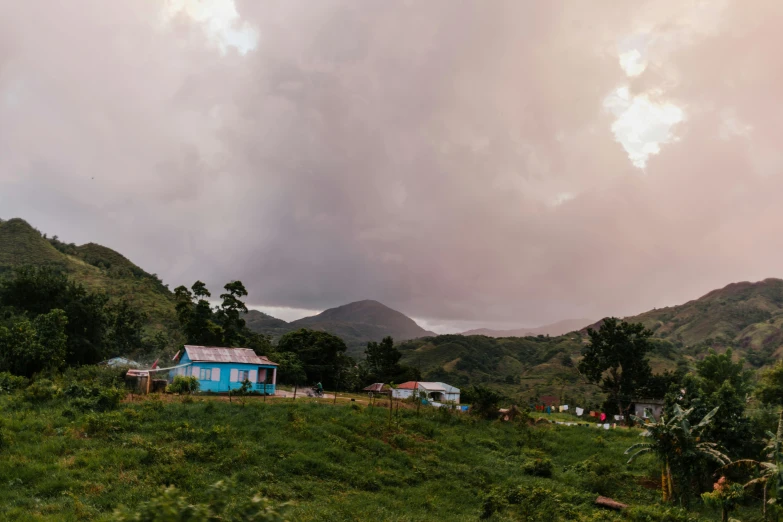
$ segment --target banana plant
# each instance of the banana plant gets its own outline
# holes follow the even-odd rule
[[[758,469],[758,476],[743,484],[746,489],[757,484],[763,484],[763,515],[766,520],[766,504],[778,504],[783,502],[783,409],[779,418],[777,433],[767,431],[766,448],[768,461],[760,461],[749,459],[736,460],[723,468],[739,467],[754,468]],[[774,483],[776,488],[774,497],[767,500],[769,483]]]
[[[689,463],[697,459],[705,459],[712,460],[724,466],[731,462],[730,458],[719,450],[719,446],[715,443],[702,441],[700,436],[701,430],[709,424],[718,411],[717,407],[704,416],[700,422],[693,426],[688,419],[694,408],[683,410],[679,405],[675,405],[673,413],[669,419],[663,414],[658,422],[633,416],[633,420],[644,425],[645,429],[641,436],[650,438],[651,442],[643,442],[632,445],[623,454],[631,454],[628,463],[632,462],[641,455],[649,453],[656,454],[662,465],[662,492],[664,501],[672,500],[675,488],[672,472],[673,467],[677,470],[684,471]]]

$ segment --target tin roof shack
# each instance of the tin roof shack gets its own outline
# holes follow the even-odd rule
[[[381,395],[391,395],[392,389],[389,385],[382,383],[375,383],[371,385],[364,388],[363,391],[367,392],[370,397]]]
[[[640,418],[648,419],[652,417],[655,421],[659,420],[663,410],[664,402],[663,400],[655,399],[640,399],[642,398],[634,400],[634,415]]]
[[[269,395],[274,395],[276,390],[277,364],[265,357],[256,355],[252,349],[244,348],[235,348],[192,346],[186,345],[179,366],[169,374],[171,379],[176,375],[185,375],[198,377],[201,391],[217,393],[226,393],[232,390],[240,388],[245,380],[251,381],[252,391]]]
[[[404,399],[414,396],[414,390],[418,390],[420,395],[424,395],[429,400],[433,402],[451,402],[459,404],[460,398],[460,389],[447,384],[439,382],[427,382],[409,381],[399,385],[396,389],[392,390],[393,397]]]

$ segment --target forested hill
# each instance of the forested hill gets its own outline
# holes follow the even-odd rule
[[[628,322],[640,322],[653,331],[655,337],[671,341],[683,354],[701,358],[710,347],[718,348],[731,347],[756,367],[769,364],[783,356],[783,280],[770,278],[756,283],[746,282],[734,283],[681,305],[652,310],[639,315],[626,318]],[[600,326],[598,322],[592,328]]]
[[[566,396],[586,402],[601,400],[596,386],[587,383],[576,368],[586,342],[584,337],[575,332],[571,334],[556,337],[540,336],[494,338],[480,335],[468,336],[459,334],[443,335],[400,343],[398,348],[402,354],[401,363],[421,369],[423,380],[447,382],[465,388],[477,384],[488,385],[501,390],[508,396],[526,401],[542,395]],[[678,363],[687,362],[669,341],[656,340],[649,358],[654,373],[677,369]]]
[[[175,313],[173,295],[156,275],[148,273],[114,250],[94,243],[79,246],[60,241],[57,237],[47,237],[22,219],[0,220],[0,275],[17,267],[26,265],[59,267],[74,280],[92,291],[106,292],[112,299],[124,299],[148,315],[151,329],[174,332],[178,329]]]
[[[409,317],[376,301],[364,300],[329,309],[317,315],[304,318],[288,323],[256,311],[251,311],[246,317],[248,327],[255,332],[278,337],[286,332],[304,328],[328,332],[342,338],[348,347],[348,354],[360,357],[369,341],[379,341],[388,335],[399,341],[437,335],[422,328]]]

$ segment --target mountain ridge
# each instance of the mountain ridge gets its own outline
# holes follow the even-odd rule
[[[732,347],[738,355],[745,356],[753,366],[762,366],[783,357],[783,279],[767,278],[756,282],[745,281],[732,283],[679,305],[654,309],[623,319],[630,322],[640,322],[653,331],[654,337],[672,342],[686,352],[698,355],[710,348]],[[602,324],[603,319],[589,326],[596,330]],[[588,326],[579,333],[586,334]]]
[[[538,327],[503,330],[497,330],[485,328],[473,329],[460,333],[460,335],[468,336],[477,335],[484,335],[490,337],[500,338],[505,337],[522,337],[543,335],[558,336],[583,329],[587,325],[595,324],[595,321],[587,319],[566,319]]]

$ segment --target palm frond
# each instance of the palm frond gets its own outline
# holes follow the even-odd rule
[[[650,443],[644,442],[642,443],[638,443],[634,444],[630,447],[624,451],[624,454],[628,454],[635,449],[644,447],[645,448],[652,448],[654,444]]]
[[[634,460],[640,455],[647,453],[649,453],[653,451],[653,447],[646,447],[640,449],[630,456],[627,462],[629,464]]]
[[[715,416],[719,409],[719,405],[718,407],[716,407],[704,416],[697,426],[697,428],[703,427],[707,425],[712,419]]]

